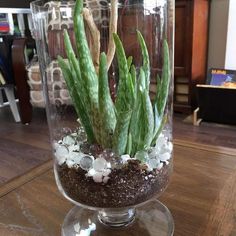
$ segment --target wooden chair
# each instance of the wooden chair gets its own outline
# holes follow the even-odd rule
[[[26,52],[26,48],[29,40],[26,36],[27,30],[30,34],[32,31],[32,19],[31,10],[29,9],[4,8],[0,8],[0,13],[7,14],[10,27],[9,35],[13,35],[14,31],[14,20],[16,20],[18,28],[21,34],[15,37],[14,37],[11,49],[11,55],[8,55],[8,58],[11,58],[13,75],[14,79],[14,84],[8,84],[7,86],[1,87],[1,91],[4,90],[5,92],[14,117],[16,121],[21,121],[24,125],[30,122],[32,118],[32,107],[30,101],[29,91],[29,87],[27,83],[27,75],[25,67],[29,60]],[[14,86],[15,86],[18,99],[19,99],[19,108],[20,114],[17,115],[17,107],[15,103],[14,90]],[[25,20],[26,18],[29,23],[26,24]],[[25,28],[27,24],[28,29]],[[1,105],[1,98],[0,103]]]

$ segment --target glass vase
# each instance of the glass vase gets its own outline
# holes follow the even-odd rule
[[[62,235],[173,235],[174,227],[172,216],[166,207],[156,199],[164,192],[169,183],[173,168],[172,121],[173,63],[173,38],[174,4],[173,0],[108,1],[102,0],[53,1],[39,0],[31,3],[34,27],[34,36],[36,40],[45,97],[48,122],[54,158],[54,172],[59,191],[76,206],[67,214],[62,227]]]

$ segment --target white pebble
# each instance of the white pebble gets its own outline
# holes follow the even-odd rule
[[[75,139],[71,136],[69,135],[63,138],[63,143],[67,145],[74,145],[75,143]]]
[[[69,151],[67,147],[63,145],[60,145],[56,150],[55,154],[57,158],[66,157],[68,155]]]
[[[61,139],[60,141],[59,139],[58,144],[62,144],[63,143]]]
[[[169,161],[165,161],[162,163],[166,163],[164,164],[169,165]]]
[[[80,226],[79,221],[78,223],[74,225],[74,229],[78,234],[80,230]]]
[[[78,134],[75,132],[70,134],[71,136],[76,138]]]
[[[101,172],[96,172],[93,176],[93,178],[94,182],[99,183],[100,183],[104,180],[102,180],[103,177]]]
[[[167,153],[162,154],[161,153],[159,157],[161,161],[166,161],[170,159],[171,157],[170,153],[169,152],[165,152]]]
[[[58,157],[57,160],[58,160],[58,164],[61,165],[67,161],[65,160],[67,160],[65,156],[61,156],[63,157]]]
[[[70,152],[75,151],[79,152],[78,151],[80,150],[80,146],[78,144],[76,145],[72,145],[68,147],[68,148]]]
[[[147,164],[148,164],[149,169],[153,170],[153,169],[157,168],[157,167],[160,163],[160,161],[156,159],[149,159]]]
[[[153,148],[149,154],[149,158],[153,159],[157,159],[156,158],[158,155],[159,150],[157,148]]]
[[[140,162],[145,162],[148,158],[149,157],[147,152],[145,151],[138,151],[135,155],[135,159],[142,161]]]
[[[107,176],[103,178],[103,182],[106,183],[107,183],[110,178],[110,177]]]
[[[107,169],[103,171],[103,176],[105,176],[105,177],[109,175],[111,172],[111,170],[109,169]]]
[[[82,169],[87,171],[92,168],[94,160],[94,157],[92,156],[85,155],[87,156],[83,156],[81,159],[79,164]]]
[[[93,163],[93,167],[95,171],[102,171],[107,167],[107,163],[105,159],[101,157],[100,157],[96,159],[95,160]]]
[[[156,145],[156,149],[157,147],[160,151],[161,149],[163,146],[163,144],[164,146],[167,141],[165,137],[164,136],[160,136],[157,140]]]
[[[163,165],[163,163],[160,163],[157,167],[156,169],[158,170],[162,169]]]
[[[125,155],[121,155],[122,162],[125,163],[130,159],[131,159],[130,155],[126,154]]]
[[[75,165],[74,161],[70,160],[67,160],[66,163],[69,168],[70,168],[74,167],[72,166]]]
[[[84,155],[78,152],[70,152],[68,156],[68,159],[73,160],[76,164],[80,164],[80,162],[83,156]]]
[[[54,150],[57,150],[59,148],[60,144],[59,143],[55,141],[53,144]]]
[[[173,143],[172,142],[168,142],[168,148],[169,152],[172,152],[173,148]]]
[[[87,174],[87,176],[93,177],[91,176],[93,176],[97,173],[93,168],[89,170]]]

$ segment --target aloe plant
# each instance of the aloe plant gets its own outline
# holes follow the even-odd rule
[[[163,41],[163,65],[161,79],[157,76],[157,92],[153,103],[149,96],[150,72],[150,64],[148,50],[144,39],[141,33],[137,30],[137,36],[143,58],[143,64],[138,73],[131,57],[127,57],[122,42],[117,34],[113,34],[119,71],[119,81],[115,103],[112,101],[108,82],[109,78],[106,64],[107,58],[105,53],[101,53],[100,58],[99,72],[97,74],[94,66],[86,37],[82,13],[83,9],[83,0],[77,0],[74,12],[74,26],[78,59],[73,49],[67,31],[64,32],[64,39],[67,57],[68,60],[58,57],[58,63],[61,68],[73,103],[78,116],[87,134],[89,143],[98,143],[104,148],[111,148],[120,155],[127,153],[133,156],[138,151],[147,149],[155,143],[164,126],[167,118],[164,114],[168,96],[168,90],[170,82],[169,48],[166,40]]]

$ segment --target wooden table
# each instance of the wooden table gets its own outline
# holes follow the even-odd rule
[[[173,215],[175,223],[175,236],[190,236],[194,235],[205,236],[236,236],[236,151],[232,149],[220,148],[183,142],[176,140],[175,145],[175,153],[174,172],[171,183],[165,193],[161,196],[160,200],[167,205]],[[60,226],[65,216],[73,205],[64,199],[57,189],[50,161],[26,174],[13,180],[0,188],[0,236],[14,236],[43,235],[60,236]]]

